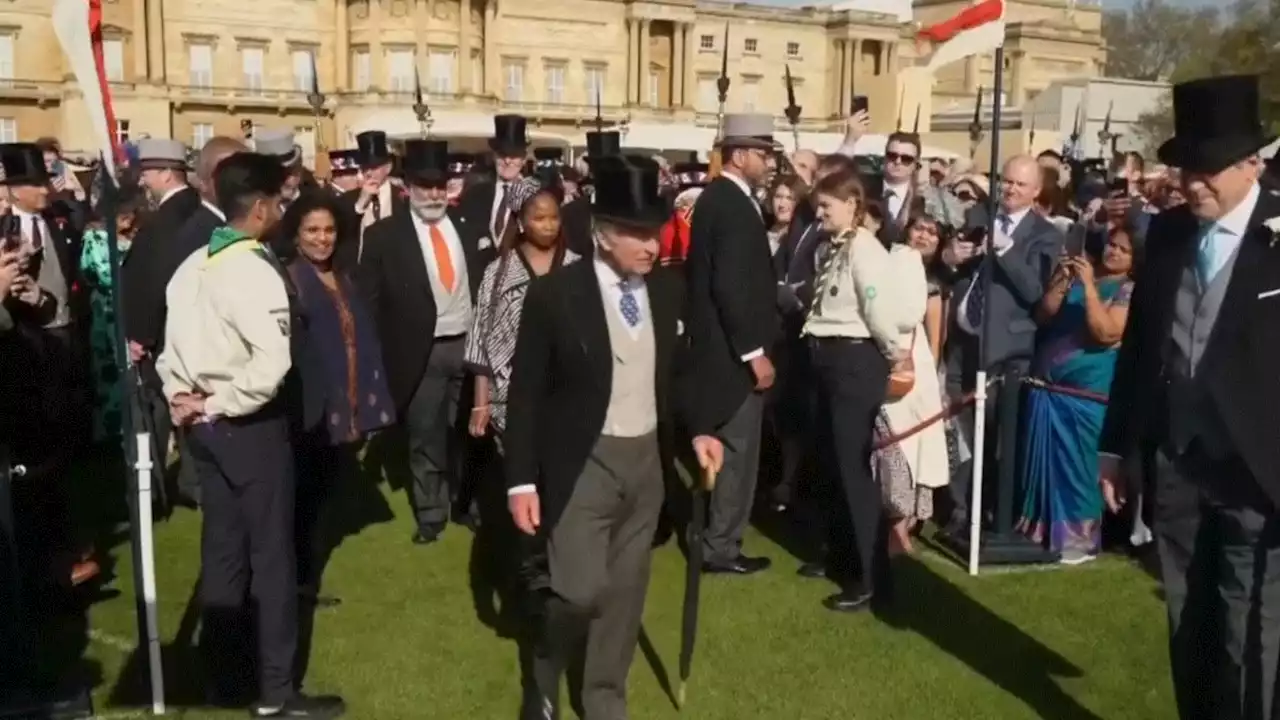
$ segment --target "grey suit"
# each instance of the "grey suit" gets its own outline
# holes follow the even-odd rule
[[[947,394],[954,399],[973,389],[974,378],[979,366],[979,336],[960,326],[961,317],[972,283],[981,281],[983,272],[991,272],[991,283],[985,299],[986,325],[986,369],[991,376],[1006,375],[1006,387],[1017,389],[1017,381],[1028,372],[1035,347],[1036,325],[1033,314],[1061,252],[1065,236],[1051,223],[1033,212],[1023,216],[1011,233],[1014,243],[1006,252],[992,257],[988,263],[986,256],[976,258],[960,270],[961,275],[952,295],[947,353]],[[999,423],[1001,394],[997,386],[989,395],[987,410],[988,437],[1000,439],[986,444],[988,458],[985,465],[993,474],[998,467],[996,450],[1001,444],[1012,448],[1016,442],[1016,422],[1002,429]],[[950,493],[955,506],[953,520],[966,519],[971,472],[966,463],[955,469]],[[967,227],[990,227],[985,206],[971,209],[966,222]],[[972,409],[960,415],[961,430],[971,437],[974,417]],[[1005,412],[1016,412],[1016,394],[1005,399],[1013,409]],[[986,483],[992,489],[996,483]]]

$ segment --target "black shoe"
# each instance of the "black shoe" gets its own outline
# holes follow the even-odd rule
[[[326,720],[340,717],[346,712],[345,704],[342,698],[337,696],[319,696],[313,697],[299,694],[282,704],[255,703],[250,709],[249,714],[251,718],[312,718]]]
[[[412,542],[416,545],[428,545],[438,541],[444,530],[443,528],[419,528],[412,538]]]
[[[824,562],[817,561],[804,563],[797,569],[797,575],[810,579],[821,579],[827,577],[827,570]]]
[[[314,600],[316,608],[323,609],[329,609],[339,607],[342,603],[342,599],[338,597],[319,595]]]
[[[473,533],[478,532],[481,526],[481,521],[478,515],[468,512],[463,513],[461,512],[455,514],[453,518],[453,522],[468,529]]]
[[[713,561],[703,562],[703,572],[714,574],[727,574],[750,575],[768,569],[771,565],[771,559],[764,557],[753,558],[741,554],[736,558],[727,562],[723,561],[717,562]]]
[[[864,591],[845,591],[825,598],[822,603],[827,609],[837,612],[849,613],[858,612],[870,609],[874,595]]]

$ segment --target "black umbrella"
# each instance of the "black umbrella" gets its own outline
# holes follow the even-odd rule
[[[687,682],[690,676],[694,649],[696,640],[703,558],[703,536],[706,526],[708,499],[715,486],[716,475],[713,470],[703,469],[701,485],[695,481],[691,489],[692,499],[692,516],[688,540],[686,585],[683,605],[681,649],[679,661],[680,683],[676,698],[678,706],[683,707],[685,703]]]

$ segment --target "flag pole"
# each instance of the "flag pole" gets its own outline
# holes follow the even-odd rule
[[[970,575],[978,576],[983,512],[983,497],[984,459],[986,436],[987,372],[990,341],[990,313],[984,310],[978,341],[979,362],[975,382],[975,415],[971,491],[969,506],[969,543],[968,570]],[[999,182],[1004,54],[1003,43],[996,48],[994,58],[994,76],[992,86],[992,114],[989,176],[993,185]],[[986,235],[983,265],[980,281],[984,283],[983,299],[989,298],[994,268],[995,253],[993,232],[989,229]],[[992,229],[998,210],[997,194],[994,187],[988,198],[988,218]],[[975,115],[981,111],[975,107]]]

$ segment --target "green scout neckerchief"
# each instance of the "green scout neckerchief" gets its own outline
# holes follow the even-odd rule
[[[209,241],[208,248],[208,256],[212,257],[232,246],[238,243],[246,241],[253,241],[253,238],[244,233],[229,226],[223,226],[214,230]]]

